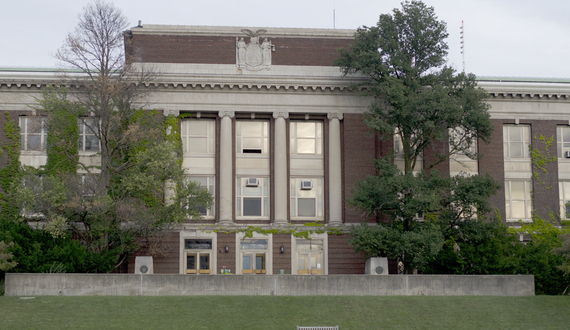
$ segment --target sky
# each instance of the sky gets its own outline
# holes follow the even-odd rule
[[[570,78],[570,35],[570,0],[425,0],[426,5],[433,6],[439,19],[447,22],[449,52],[447,64],[460,71],[464,68],[460,45],[460,29],[463,20],[465,43],[465,71],[474,73],[478,76],[499,77]],[[401,8],[400,0],[211,0],[207,1],[187,0],[114,0],[114,5],[121,9],[134,28],[140,19],[143,24],[191,25],[258,27],[279,27],[355,29],[359,27],[376,25],[380,14],[391,13],[394,8]],[[25,68],[52,68],[61,67],[53,57],[68,33],[73,31],[87,0],[32,0],[24,1],[0,0],[0,68],[12,67]]]

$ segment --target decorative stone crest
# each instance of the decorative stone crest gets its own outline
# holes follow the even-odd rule
[[[236,38],[236,62],[238,69],[246,69],[252,71],[269,70],[271,66],[271,53],[274,49],[274,48],[270,41],[266,37],[261,44],[259,43],[260,35],[268,31],[261,29],[254,32],[248,29],[242,29],[241,31],[250,37],[250,43],[246,44],[243,37],[239,38]]]

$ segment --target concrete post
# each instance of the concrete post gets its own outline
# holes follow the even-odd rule
[[[284,112],[274,112],[273,115],[275,119],[275,133],[274,156],[274,180],[275,190],[274,199],[275,210],[274,215],[275,217],[274,224],[287,224],[287,205],[288,198],[287,189],[288,185],[287,168],[287,149],[286,118],[288,118],[288,113]]]
[[[219,198],[219,208],[220,212],[219,219],[220,224],[230,225],[233,221],[233,161],[232,157],[233,153],[232,146],[233,137],[232,126],[232,119],[234,116],[234,112],[228,111],[220,111],[219,116],[221,117],[220,148],[220,159]]]
[[[328,157],[329,165],[328,191],[329,195],[329,219],[328,224],[333,225],[342,225],[342,195],[341,148],[340,121],[343,117],[342,113],[328,113],[329,125],[329,153]]]

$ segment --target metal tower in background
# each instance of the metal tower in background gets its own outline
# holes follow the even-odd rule
[[[463,20],[462,20],[460,36],[461,40],[461,48],[462,60],[463,72],[465,72],[465,50],[464,46],[465,42],[464,35],[464,24]]]

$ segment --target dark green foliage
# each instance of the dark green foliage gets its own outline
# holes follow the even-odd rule
[[[452,155],[463,154],[473,159],[477,159],[476,140],[487,142],[492,131],[485,90],[477,87],[474,74],[457,73],[445,65],[448,46],[445,41],[448,35],[445,22],[439,21],[433,9],[420,1],[402,1],[402,9],[394,9],[392,14],[381,14],[376,26],[359,28],[349,49],[342,49],[336,63],[345,75],[360,74],[365,77],[358,87],[372,101],[365,119],[367,124],[382,138],[397,138],[401,147],[396,156],[403,158],[404,165],[402,171],[395,166],[391,155],[375,161],[376,175],[358,183],[353,191],[353,205],[380,219],[386,214],[389,219],[377,229],[383,233],[374,239],[381,242],[381,249],[375,252],[405,261],[406,272],[413,266],[421,271],[439,252],[445,239],[447,230],[463,220],[477,217],[482,220],[489,209],[488,200],[500,186],[489,177],[470,176],[442,177],[435,171],[428,171]],[[432,155],[430,164],[426,156],[422,169],[416,161],[425,153]],[[443,141],[449,148],[434,148],[434,141]],[[362,247],[358,250],[370,252],[374,247]]]
[[[20,181],[20,165],[19,161],[20,149],[20,141],[19,126],[11,120],[9,112],[5,112],[4,124],[2,128],[6,139],[0,146],[0,214],[16,216],[19,212],[19,208],[9,203],[9,194],[14,183]]]
[[[79,131],[78,124],[79,116],[86,113],[79,105],[69,101],[67,95],[67,90],[63,88],[56,89],[52,87],[45,90],[42,94],[42,98],[38,100],[42,111],[46,112],[48,119],[48,125],[47,148],[48,159],[45,168],[45,173],[49,175],[71,173],[75,173],[78,168],[78,147]]]
[[[357,30],[353,44],[347,49],[342,49],[335,63],[346,74],[360,73],[369,78],[359,85],[364,95],[372,98],[367,119],[367,124],[381,135],[387,137],[398,135],[402,140],[405,165],[404,173],[411,172],[419,156],[428,149],[434,140],[447,141],[450,146],[449,150],[432,150],[435,154],[435,161],[424,166],[429,169],[454,154],[464,153],[472,157],[477,157],[472,148],[477,138],[486,141],[490,138],[492,127],[487,105],[484,101],[487,95],[483,89],[477,87],[474,75],[461,73],[456,75],[453,69],[444,66],[448,47],[444,40],[447,36],[445,23],[437,19],[433,7],[428,7],[420,1],[402,2],[402,10],[394,9],[393,15],[382,14],[376,27],[362,27]]]
[[[13,242],[15,244],[9,249],[13,256],[12,260],[18,263],[10,272],[46,273],[60,265],[60,270],[69,273],[80,272],[107,272],[113,269],[118,257],[117,254],[107,254],[103,255],[90,252],[76,240],[72,240],[69,235],[61,238],[55,238],[45,231],[32,229],[26,222],[13,221],[4,217],[0,221],[0,240]]]

